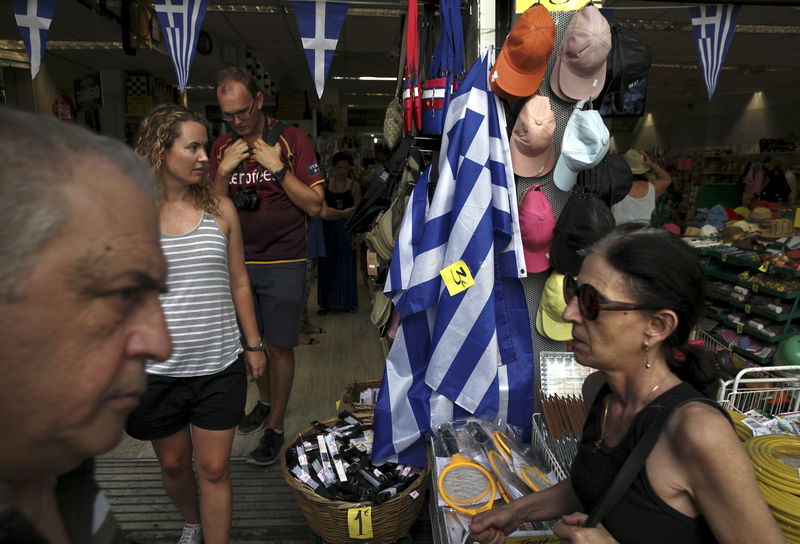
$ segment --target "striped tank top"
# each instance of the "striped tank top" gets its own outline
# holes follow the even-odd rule
[[[167,286],[168,292],[160,296],[172,342],[172,356],[164,362],[148,361],[146,367],[147,373],[179,377],[206,375],[219,372],[234,362],[242,350],[236,316],[231,294],[228,264],[227,239],[213,215],[204,213],[198,225],[186,233],[175,235],[161,234],[160,241],[168,266]]]

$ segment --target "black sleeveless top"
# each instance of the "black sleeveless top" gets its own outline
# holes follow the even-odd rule
[[[354,199],[351,191],[349,190],[342,192],[334,192],[326,188],[325,191],[325,200],[328,207],[340,210],[348,209],[354,205]]]
[[[636,416],[625,436],[617,446],[610,448],[603,444],[594,452],[594,445],[601,435],[603,399],[611,392],[608,385],[604,384],[593,403],[584,428],[576,457],[571,468],[571,480],[572,486],[586,513],[591,513],[609,487],[634,447],[652,425],[664,426],[671,409],[686,400],[694,399],[718,406],[704,397],[689,384],[682,382],[655,399]],[[601,522],[614,538],[622,544],[669,544],[716,543],[717,541],[702,515],[695,518],[689,517],[671,507],[660,498],[651,486],[644,466],[627,491],[617,504]]]

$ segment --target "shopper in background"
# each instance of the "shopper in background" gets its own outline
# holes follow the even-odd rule
[[[235,427],[240,423],[246,400],[246,377],[259,378],[266,365],[254,311],[238,217],[234,205],[228,198],[215,195],[208,178],[207,129],[201,117],[177,105],[163,104],[151,111],[141,123],[136,150],[150,162],[160,188],[159,209],[162,248],[168,263],[167,292],[160,295],[175,348],[169,360],[147,362],[148,387],[141,404],[129,417],[126,431],[135,438],[150,441],[159,460],[163,484],[168,495],[185,519],[181,544],[228,543],[232,516],[232,490],[228,471]],[[244,357],[237,322],[237,317],[245,344]]]
[[[768,207],[776,212],[778,204],[789,202],[791,194],[791,187],[787,179],[781,164],[777,161],[774,161],[769,158],[764,158],[763,171],[764,178],[763,187],[757,196],[759,200],[758,205]]]
[[[356,253],[353,236],[346,230],[346,222],[361,199],[361,186],[351,178],[352,156],[344,152],[338,152],[332,157],[333,173],[326,185],[321,215],[323,222],[326,256],[318,258],[318,298],[319,314],[324,315],[329,311],[333,312],[356,311],[358,305],[357,288],[357,270]]]
[[[645,151],[638,149],[630,149],[622,155],[629,166],[634,176],[634,180],[630,190],[624,199],[611,208],[617,225],[628,223],[650,224],[651,218],[656,205],[656,199],[667,190],[672,181],[670,174],[664,169],[655,163]]]
[[[109,509],[108,501],[95,482],[93,457],[113,448],[120,440],[128,413],[137,405],[146,386],[145,359],[167,359],[172,348],[157,293],[165,289],[166,265],[160,247],[154,202],[155,186],[147,164],[124,144],[45,115],[22,113],[4,105],[0,110],[0,213],[5,227],[0,232],[0,432],[0,541],[11,543],[77,543],[122,544],[127,541]]]
[[[261,113],[264,97],[250,74],[239,67],[223,69],[217,73],[216,94],[223,117],[234,129],[213,142],[210,158],[211,177],[219,194],[230,195],[241,204],[237,206],[242,229],[247,269],[253,293],[259,329],[269,355],[269,369],[257,382],[260,399],[238,427],[240,434],[254,433],[266,426],[258,446],[249,454],[247,462],[259,465],[270,465],[276,462],[283,440],[283,425],[294,377],[294,347],[298,345],[304,296],[307,253],[306,240],[307,236],[306,217],[319,215],[324,197],[323,178],[309,136],[295,127],[285,128],[275,146],[268,145],[266,139],[277,120]]]
[[[687,344],[688,336],[702,310],[704,276],[696,253],[676,236],[663,229],[624,224],[599,241],[583,263],[578,279],[566,278],[564,319],[573,325],[573,350],[578,363],[599,370],[588,377],[582,387],[587,416],[570,477],[554,486],[475,516],[471,524],[472,537],[484,544],[499,543],[523,521],[561,519],[553,531],[566,542],[607,542],[660,544],[722,542],[784,543],[784,538],[759,491],[752,465],[725,412],[709,398],[717,384],[713,365]],[[660,433],[638,476],[596,528],[582,527],[588,515],[598,505],[633,448],[652,426]]]

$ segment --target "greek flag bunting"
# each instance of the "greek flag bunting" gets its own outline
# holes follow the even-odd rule
[[[475,63],[452,99],[446,115],[435,192],[428,208],[427,199],[430,170],[426,171],[414,187],[395,246],[385,290],[401,315],[401,323],[386,362],[386,368],[375,411],[374,462],[391,461],[424,466],[424,433],[444,422],[471,414],[507,423],[529,434],[533,395],[533,361],[528,310],[520,280],[525,274],[504,109],[488,85],[489,57],[487,52]],[[451,295],[441,273],[454,264],[471,275],[475,284]]]
[[[49,28],[53,17],[55,6],[55,0],[12,0],[12,6],[25,48],[28,54],[32,79],[36,77],[40,68],[46,45]]]
[[[703,5],[688,8],[698,49],[704,80],[707,88],[708,100],[710,101],[714,94],[729,46],[735,31],[736,19],[741,6],[732,4],[717,4],[713,5]]]
[[[153,3],[160,26],[168,47],[177,78],[181,93],[183,93],[188,81],[191,66],[194,56],[199,35],[208,5],[208,0],[154,0]]]
[[[292,6],[300,34],[303,47],[318,97],[322,96],[326,79],[329,72],[339,35],[349,8],[349,3],[343,2],[327,2],[323,0],[317,0],[316,2],[304,1],[293,1]]]

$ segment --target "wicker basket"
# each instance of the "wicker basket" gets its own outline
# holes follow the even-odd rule
[[[381,379],[375,379],[371,380],[364,380],[355,382],[347,385],[342,396],[342,400],[344,404],[348,404],[352,406],[355,411],[367,411],[372,412],[374,409],[374,404],[364,403],[359,402],[360,395],[362,392],[372,388],[379,388],[381,384]]]
[[[351,538],[349,534],[347,514],[350,508],[371,506],[372,502],[354,503],[324,499],[296,480],[287,470],[285,453],[287,448],[297,446],[297,440],[285,443],[280,454],[280,461],[284,479],[295,495],[296,501],[312,531],[327,542],[334,544],[363,544],[367,542],[374,544],[390,544],[396,542],[408,534],[411,527],[418,517],[425,501],[425,493],[428,482],[429,469],[425,469],[414,482],[386,503],[371,507],[373,538],[369,540]],[[299,433],[304,438],[318,432],[314,426],[308,426]],[[371,414],[354,414],[361,420],[371,421]],[[320,421],[326,425],[333,425],[338,418],[331,418]]]

